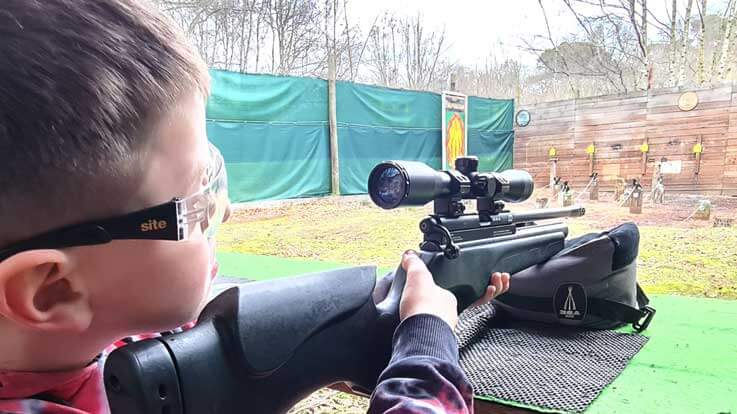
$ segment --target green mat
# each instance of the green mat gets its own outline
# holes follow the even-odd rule
[[[586,413],[737,413],[737,301],[655,295],[652,299],[652,305],[658,310],[653,323],[645,333],[652,338],[618,378],[595,400]],[[226,276],[237,276],[251,279],[262,280],[349,266],[345,264],[230,253],[219,253],[220,273]]]
[[[658,312],[646,333],[651,339],[619,377],[605,390],[586,412],[603,413],[737,413],[737,301],[658,295],[652,297],[652,303]]]

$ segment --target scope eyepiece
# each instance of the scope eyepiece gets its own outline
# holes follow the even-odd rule
[[[522,202],[526,200],[532,195],[534,188],[534,181],[532,177],[527,171],[510,169],[499,173],[494,173],[490,174],[495,178],[496,183],[495,188],[488,188],[489,195],[496,200],[504,201],[514,203]]]

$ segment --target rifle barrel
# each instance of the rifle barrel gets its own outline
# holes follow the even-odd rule
[[[552,209],[546,209],[520,213],[512,213],[512,223],[520,223],[532,221],[566,217],[579,217],[585,215],[585,208],[580,206],[573,206],[569,207]]]

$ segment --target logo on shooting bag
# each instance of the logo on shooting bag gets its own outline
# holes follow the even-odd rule
[[[578,320],[582,320],[586,314],[587,308],[587,299],[585,291],[582,285],[577,283],[567,283],[559,286],[555,295],[554,302],[555,312],[559,319]]]

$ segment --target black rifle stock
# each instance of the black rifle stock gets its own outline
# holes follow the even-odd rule
[[[105,384],[113,413],[177,414],[190,413],[283,413],[311,392],[335,382],[347,382],[354,390],[370,393],[390,358],[392,334],[399,322],[399,303],[406,276],[401,266],[377,285],[374,267],[355,267],[278,280],[248,283],[225,291],[206,307],[194,328],[185,332],[130,344],[110,354],[105,367]],[[582,215],[584,209],[571,208],[522,214],[501,213],[502,220],[494,226],[481,227],[467,223],[465,216],[446,221],[459,255],[453,259],[444,252],[420,249],[418,253],[431,271],[437,284],[456,294],[460,311],[484,294],[491,271],[516,272],[545,261],[563,248],[568,226],[562,224],[530,225],[529,220]],[[426,229],[426,239],[432,238],[432,229]]]

